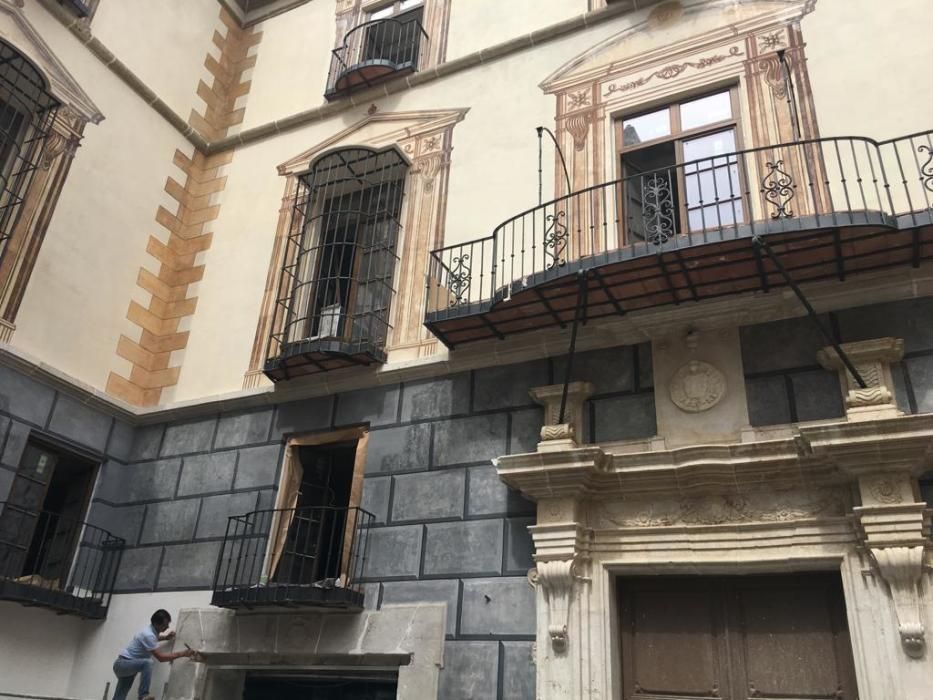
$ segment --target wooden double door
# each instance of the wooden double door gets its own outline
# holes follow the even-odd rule
[[[838,574],[807,573],[798,575],[723,577],[652,577],[620,579],[618,586],[621,631],[623,694],[624,700],[751,700],[755,699],[808,700],[855,700],[858,696],[841,583]]]

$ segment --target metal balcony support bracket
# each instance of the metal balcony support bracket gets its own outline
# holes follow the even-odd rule
[[[865,389],[868,385],[845,352],[838,341],[820,320],[817,313],[777,255],[765,240],[757,235],[753,237],[754,245],[770,259],[804,307],[813,322],[841,360],[846,369],[856,381],[860,388]]]
[[[572,327],[570,343],[566,365],[558,420],[558,424],[564,424],[569,384],[571,380],[577,333],[581,320],[585,323],[585,310],[588,282],[588,275],[584,270],[578,273],[578,286],[574,319]]]
[[[560,145],[552,131],[548,128],[543,126],[536,127],[539,143],[539,168],[538,172],[539,178],[539,206],[542,202],[543,194],[543,178],[542,155],[543,151],[542,140],[543,133],[546,132],[550,137],[554,144],[562,166],[566,183],[568,197],[572,192],[571,181],[565,159]]]

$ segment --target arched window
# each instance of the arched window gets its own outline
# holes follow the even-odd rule
[[[275,380],[355,364],[385,361],[384,348],[389,329],[388,314],[394,292],[393,285],[404,185],[408,164],[394,148],[377,152],[366,148],[346,148],[323,156],[298,178],[296,198],[279,287],[275,328],[267,357],[266,374]]]
[[[4,254],[7,242],[12,235],[34,172],[40,160],[45,141],[50,131],[59,103],[50,93],[45,79],[30,61],[9,45],[0,40],[0,261]]]

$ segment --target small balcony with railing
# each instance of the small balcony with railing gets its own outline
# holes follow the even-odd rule
[[[125,540],[101,528],[51,512],[30,510],[9,502],[0,502],[0,599],[28,606],[44,607],[63,614],[71,614],[90,619],[102,619],[106,616],[125,544]]]
[[[331,101],[358,90],[367,88],[389,79],[413,73],[419,69],[419,64],[428,36],[422,25],[422,8],[399,15],[373,19],[356,26],[345,35],[341,44],[333,50],[324,98]]]
[[[590,320],[645,309],[831,279],[846,280],[850,275],[899,266],[918,266],[933,255],[933,131],[885,141],[856,137],[817,139],[741,150],[671,165],[638,169],[619,179],[572,192],[511,217],[484,237],[431,251],[427,278],[426,325],[447,347],[553,326],[565,327],[579,318]]]
[[[213,586],[212,604],[219,607],[249,609],[276,606],[362,610],[364,597],[360,580],[363,574],[374,515],[358,507],[333,507],[313,506],[287,509],[262,510],[230,518],[220,553]]]

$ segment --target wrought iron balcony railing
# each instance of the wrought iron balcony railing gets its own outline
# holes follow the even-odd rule
[[[554,324],[562,326],[573,321],[577,287],[568,277],[586,276],[587,319],[654,306],[780,286],[784,282],[771,262],[761,256],[755,241],[766,240],[799,283],[906,263],[915,265],[932,255],[931,218],[933,199],[933,131],[886,141],[855,137],[820,139],[749,149],[643,172],[574,192],[527,210],[501,223],[490,236],[431,251],[427,279],[426,325],[449,346]]]
[[[326,99],[331,100],[359,89],[369,87],[390,77],[417,71],[422,44],[429,38],[420,21],[421,15],[420,10],[397,17],[372,20],[355,27],[346,34],[342,45],[332,51],[332,57],[325,94]]]
[[[9,502],[0,502],[0,600],[14,601],[29,606],[39,606],[92,619],[103,619],[106,615],[126,541],[101,528],[51,512],[28,510]]]
[[[230,518],[220,554],[214,580],[212,605],[248,608],[273,605],[361,609],[364,595],[359,580],[363,574],[373,514],[356,507],[302,507],[292,509],[262,510]]]

